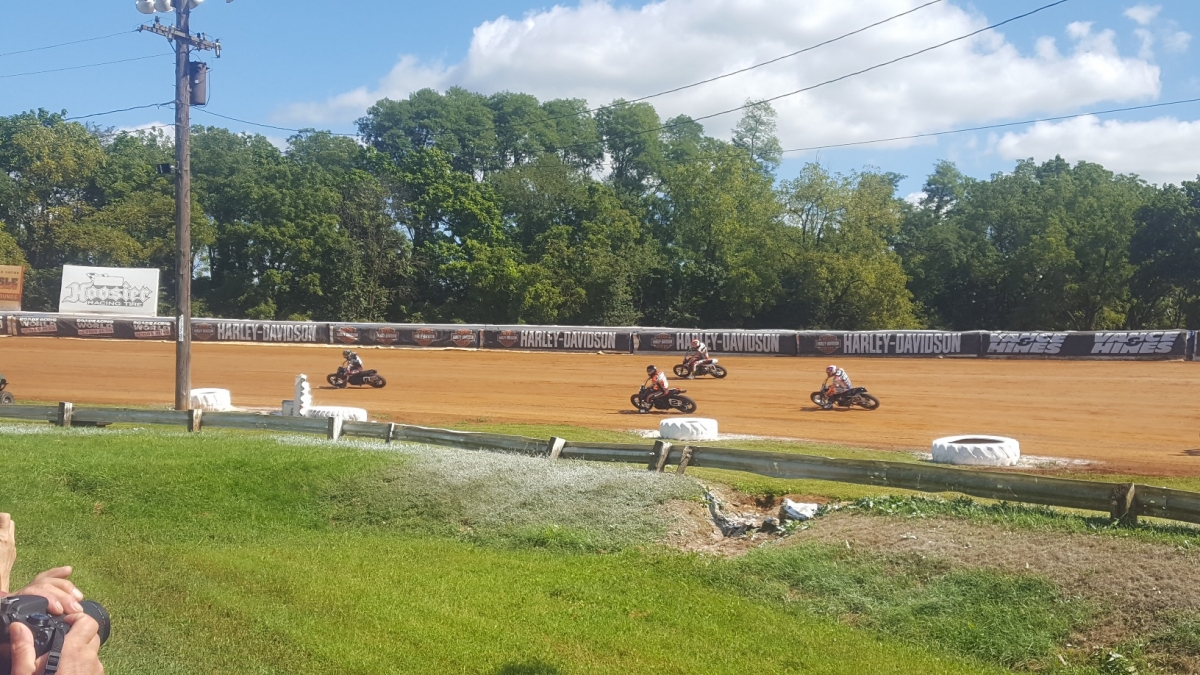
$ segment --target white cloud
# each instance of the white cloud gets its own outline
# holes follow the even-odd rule
[[[1142,4],[1128,8],[1124,13],[1124,15],[1138,24],[1144,26],[1149,25],[1158,15],[1162,11],[1162,6],[1153,6]]]
[[[1093,115],[1057,123],[1040,123],[1023,132],[1007,133],[996,142],[994,150],[1006,159],[1032,158],[1041,161],[1060,155],[1071,161],[1085,160],[1098,163],[1118,173],[1135,173],[1154,183],[1177,183],[1183,180],[1196,180],[1200,172],[1200,121],[1182,121],[1171,118],[1162,118],[1146,121],[1127,122],[1112,120],[1103,122]]]
[[[1153,48],[1160,41],[1169,53],[1182,53],[1188,50],[1192,35],[1178,28],[1178,23],[1169,19],[1160,19],[1161,6],[1136,5],[1126,10],[1124,14],[1140,26],[1134,33],[1141,43],[1139,58],[1149,60],[1154,57]]]
[[[619,97],[634,98],[761,62],[918,6],[918,0],[658,0],[637,8],[614,4],[609,0],[584,0],[576,7],[557,6],[516,19],[501,17],[477,26],[466,56],[456,64],[430,63],[405,55],[375,87],[360,86],[325,101],[298,103],[279,110],[277,121],[296,125],[353,121],[380,97],[402,98],[424,86],[443,90],[454,85],[487,93],[505,90],[529,92],[543,98],[580,97],[597,106]],[[1049,36],[1038,41],[1034,54],[1024,54],[995,30],[865,75],[773,102],[779,114],[779,135],[786,148],[922,133],[961,125],[1034,114],[1071,111],[1103,101],[1136,101],[1156,98],[1160,89],[1160,69],[1146,60],[1119,54],[1113,32],[1078,21],[1068,26],[1063,49]],[[682,113],[698,116],[741,105],[748,97],[763,98],[791,91],[913,52],[987,26],[988,18],[946,1],[839,43],[747,73],[651,101],[665,118]],[[731,114],[703,122],[710,133],[726,136],[739,115]]]
[[[1169,52],[1180,53],[1187,51],[1192,37],[1190,34],[1184,31],[1173,31],[1163,38],[1164,44]]]

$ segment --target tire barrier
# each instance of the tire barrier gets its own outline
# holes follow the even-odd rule
[[[330,342],[335,344],[442,348],[477,348],[480,344],[480,334],[483,329],[483,325],[442,324],[373,324],[335,323],[329,325]]]
[[[684,441],[714,441],[718,439],[718,421],[710,418],[685,417],[662,420],[659,425],[659,431],[661,439]]]
[[[900,331],[818,332],[806,332],[798,334],[798,353],[803,356],[901,356],[918,357],[959,356],[976,357],[980,355],[986,332]]]
[[[1020,456],[1020,445],[1015,439],[1004,437],[980,435],[966,435],[939,438],[932,443],[932,461],[936,463],[957,465],[1011,467],[1018,463]]]
[[[230,390],[213,388],[190,389],[189,400],[189,405],[191,409],[215,412],[225,412],[233,409]]]
[[[633,335],[633,349],[638,352],[668,352],[681,353],[689,351],[691,339],[698,339],[707,345],[712,354],[738,354],[797,355],[797,331],[759,331],[743,330],[709,331],[663,328],[639,328]]]

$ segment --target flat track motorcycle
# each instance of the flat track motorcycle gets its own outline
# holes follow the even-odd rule
[[[718,360],[714,358],[701,360],[696,362],[690,369],[687,360],[683,363],[675,365],[673,369],[676,376],[681,378],[685,378],[690,376],[699,377],[705,375],[711,375],[715,378],[720,379],[726,377],[727,373],[726,369],[722,366],[718,365]]]
[[[373,369],[360,371],[349,375],[345,365],[339,367],[336,373],[330,374],[326,377],[329,384],[336,388],[345,388],[350,385],[357,386],[370,386],[376,388],[383,388],[386,384],[386,380]]]
[[[868,393],[865,387],[856,387],[840,394],[836,393],[834,387],[830,386],[814,392],[810,396],[811,401],[823,409],[829,410],[835,406],[845,408],[857,406],[867,410],[876,410],[880,405],[880,401],[874,396]]]
[[[653,389],[643,385],[637,394],[632,395],[630,399],[633,406],[641,412],[648,413],[651,409],[668,410],[676,409],[685,414],[692,414],[697,408],[696,403],[689,397],[682,395],[687,391],[676,388],[670,388],[665,395],[660,396],[652,401],[646,399]]]

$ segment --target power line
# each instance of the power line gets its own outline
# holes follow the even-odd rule
[[[1030,11],[952,39],[875,65],[796,90],[765,99],[761,99],[749,104],[699,117],[692,118],[688,121],[699,121],[747,109],[759,105],[810,91],[885,67],[929,52],[972,37],[1030,16],[1070,1],[1071,0],[1058,0]],[[642,133],[667,129],[680,124],[668,125]]]
[[[839,36],[793,52],[746,67],[685,85],[625,101],[625,104],[640,102],[696,87],[740,74],[806,53],[864,32],[868,30],[890,22],[944,1],[945,0],[932,0],[915,8],[889,17]],[[586,111],[550,117],[543,121],[549,121],[586,114],[593,114],[600,111],[621,106],[609,104],[590,109]]]
[[[174,102],[159,103],[136,106],[84,115],[62,118],[66,121],[72,121],[97,117],[143,109],[169,106]]]
[[[1103,115],[1151,109],[1200,102],[1200,98],[1188,99],[1152,104],[1097,111],[1012,122],[987,125],[958,129],[862,141],[857,141],[789,149],[781,151],[785,153],[804,152],[840,148],[933,137],[1041,123],[1074,119],[1082,117]]]
[[[0,53],[0,57],[4,57],[35,52],[73,45],[103,40],[136,32],[127,30],[107,35],[78,40],[39,47],[26,49],[3,53]]]
[[[684,121],[666,124],[633,133],[622,138],[629,138],[662,131],[727,114],[744,110],[759,105],[809,91],[858,76],[929,52],[969,38],[1030,16],[1070,1],[1071,0],[1057,0],[1032,10],[960,36],[875,65],[796,90],[729,109],[697,117],[690,117]],[[558,152],[594,145],[594,142],[573,144],[548,150]]]
[[[151,55],[96,63],[30,72],[7,74],[0,75],[0,79],[4,79],[69,71],[91,68],[157,58],[161,58],[166,55],[161,54]]]
[[[296,133],[301,133],[307,130],[301,129],[289,128],[254,122],[225,115],[213,112],[204,108],[196,108],[197,111],[213,116],[232,121],[253,126],[275,130]],[[330,131],[323,132],[334,136],[351,137],[357,137],[357,134],[338,133]]]

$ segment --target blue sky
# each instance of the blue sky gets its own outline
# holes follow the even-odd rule
[[[659,91],[777,56],[922,4],[917,0],[662,0],[652,3],[565,2],[557,5],[512,0],[368,3],[233,1],[209,0],[194,12],[193,28],[223,40],[224,56],[212,62],[212,112],[285,127],[320,127],[348,133],[367,103],[382,95],[399,96],[421,86],[524,90],[544,97],[585,96],[595,105]],[[786,148],[861,140],[1200,97],[1200,81],[1191,36],[1200,33],[1200,3],[1193,0],[1130,1],[1072,0],[971,42],[940,50],[856,79],[778,101],[781,138]],[[1175,182],[1200,175],[1200,103],[1056,124],[947,137],[934,141],[790,155],[779,175],[787,177],[813,158],[840,172],[871,165],[908,175],[901,191],[916,192],[937,159],[954,159],[965,172],[981,177],[1013,166],[1016,157],[1087,159],[1158,182]],[[43,107],[79,115],[172,100],[172,62],[164,39],[132,32],[112,39],[0,58],[0,115]],[[1043,0],[948,0],[839,44],[734,78],[653,101],[666,116],[684,112],[697,116],[798,88],[925,47],[1044,4]],[[0,6],[0,54],[129,30],[145,20],[130,0],[74,0],[44,3],[9,1]],[[94,121],[127,128],[172,119],[170,108],[114,114]],[[7,75],[159,54],[158,58],[81,70],[16,77]],[[194,120],[283,139],[288,134],[196,114]],[[727,136],[736,114],[704,121],[710,134]]]

